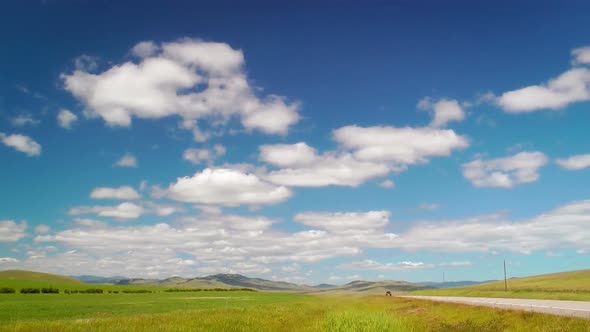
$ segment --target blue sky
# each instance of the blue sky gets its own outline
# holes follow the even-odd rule
[[[195,276],[226,272],[305,283],[343,283],[355,279],[442,280],[481,280],[501,278],[504,258],[512,276],[585,268],[590,250],[590,142],[588,135],[590,88],[590,38],[586,29],[589,4],[582,2],[501,1],[491,7],[456,0],[442,4],[421,1],[370,2],[360,5],[350,1],[280,5],[270,2],[201,4],[182,0],[170,6],[155,2],[61,1],[4,2],[0,9],[0,144],[0,269],[20,268],[68,274],[122,275],[133,277]]]

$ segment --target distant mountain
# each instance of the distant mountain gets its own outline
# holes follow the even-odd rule
[[[364,294],[373,294],[384,293],[387,291],[398,292],[431,289],[432,287],[425,285],[416,284],[404,281],[368,281],[356,280],[344,285],[326,289],[316,290],[320,293],[348,293],[352,292]]]
[[[218,274],[214,275],[210,275],[201,279],[216,281],[236,287],[241,287],[252,288],[260,290],[287,291],[314,291],[312,287],[281,281],[273,281],[257,278],[251,278],[238,274]]]
[[[106,277],[87,275],[83,275],[79,276],[72,276],[70,277],[86,283],[99,284],[114,284],[124,280],[125,280],[129,279],[127,277],[119,276],[110,277]]]
[[[461,287],[477,285],[487,283],[494,282],[497,280],[489,280],[485,281],[463,281],[441,282],[425,282],[417,283],[417,284],[431,287],[440,289],[447,288]]]
[[[191,288],[250,288],[259,290],[274,291],[293,291],[297,292],[314,291],[315,289],[311,287],[280,281],[274,281],[257,278],[251,278],[237,274],[217,274],[199,278],[193,278],[173,277],[161,280],[136,278],[120,280],[115,284],[124,285],[148,285],[168,287]]]
[[[339,287],[336,285],[328,284],[322,283],[324,284],[319,284],[311,287],[318,289],[325,289]]]

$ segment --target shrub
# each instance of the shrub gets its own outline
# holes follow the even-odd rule
[[[134,290],[122,290],[122,293],[152,293],[152,291],[143,289],[138,289]]]
[[[100,294],[104,293],[104,290],[102,289],[94,288],[90,288],[88,289],[79,291],[80,293],[93,294]]]
[[[42,288],[41,291],[41,293],[48,294],[59,294],[59,289],[53,288]]]
[[[16,292],[15,289],[11,288],[3,287],[4,288],[0,288],[0,294],[14,294]]]
[[[20,288],[20,293],[23,294],[37,294],[41,292],[39,288],[22,288],[21,290]]]

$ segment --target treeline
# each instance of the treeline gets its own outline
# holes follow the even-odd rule
[[[249,288],[196,288],[170,288],[172,289],[167,289],[163,291],[166,292],[192,292],[211,291],[248,291],[255,292],[256,290]]]
[[[118,291],[120,290],[106,290],[98,288],[91,288],[89,289],[77,290],[73,290],[67,289],[62,292],[65,294],[102,294],[106,293],[110,294],[127,293],[154,293],[155,291],[148,290],[144,289],[129,289]],[[19,293],[24,294],[59,294],[60,290],[56,288],[47,287],[49,288],[21,288]],[[0,294],[13,294],[17,293],[17,290],[13,288],[3,287],[0,290]]]

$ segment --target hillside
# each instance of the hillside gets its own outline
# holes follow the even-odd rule
[[[508,280],[508,289],[513,290],[544,291],[573,291],[590,292],[590,269],[583,270],[555,273],[519,278],[512,278]],[[473,286],[470,288],[481,290],[491,291],[504,290],[504,280],[495,282]]]
[[[344,285],[326,289],[316,290],[317,293],[348,293],[371,294],[379,294],[387,292],[385,291],[398,292],[414,291],[417,290],[430,289],[431,287],[403,281],[365,281],[357,280]]]
[[[316,290],[311,287],[280,281],[273,281],[257,278],[251,278],[236,274],[217,274],[202,278],[202,279],[220,282],[229,285],[236,287],[241,287],[254,288],[260,290],[285,291],[311,291]]]
[[[482,284],[487,283],[495,282],[498,280],[489,280],[485,281],[457,281],[435,282],[423,282],[417,283],[417,284],[434,288],[442,289],[447,288],[464,287],[469,286],[473,286]]]
[[[518,278],[511,278],[507,280],[508,291],[504,291],[504,281],[498,281],[465,287],[419,291],[413,293],[417,295],[471,296],[482,297],[503,297],[526,298],[554,299],[567,300],[590,300],[590,269],[582,270],[548,274]]]
[[[0,287],[22,288],[31,287],[73,287],[86,285],[83,282],[69,277],[47,273],[19,270],[6,270],[4,271],[0,271]]]
[[[161,280],[151,279],[145,279],[137,278],[120,280],[116,285],[140,285],[157,286],[173,288],[175,287],[184,288],[250,288],[259,290],[274,291],[292,291],[296,292],[305,291],[311,291],[315,290],[314,288],[281,281],[274,281],[257,278],[251,278],[237,274],[217,274],[204,277],[196,278],[173,277]]]

